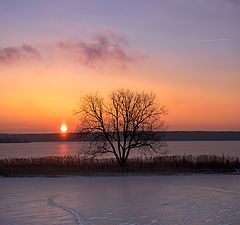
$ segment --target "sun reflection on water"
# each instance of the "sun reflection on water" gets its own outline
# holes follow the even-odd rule
[[[60,155],[64,156],[68,155],[68,145],[65,143],[61,143],[59,147]]]

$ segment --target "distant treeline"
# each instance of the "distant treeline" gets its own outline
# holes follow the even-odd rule
[[[168,141],[227,141],[240,140],[240,132],[234,131],[225,132],[223,131],[166,131],[163,136],[163,140]],[[0,140],[23,140],[27,142],[39,142],[62,141],[91,141],[93,137],[93,134],[89,135],[84,135],[84,136],[77,133],[70,133],[62,135],[63,134],[57,133],[50,133],[46,134],[0,134]]]
[[[9,135],[5,137],[3,136],[4,137],[0,137],[0,143],[26,143],[30,142],[26,139],[22,139],[15,136],[9,136]]]
[[[120,173],[119,165],[115,159],[108,158],[82,158],[79,156],[65,156],[30,158],[12,158],[0,160],[0,175],[5,176],[48,176],[71,175],[108,175],[131,174],[159,174],[200,173],[223,173],[240,174],[240,163],[239,158],[226,156],[202,155],[197,156],[163,156],[148,158],[131,158],[127,161],[125,173]]]

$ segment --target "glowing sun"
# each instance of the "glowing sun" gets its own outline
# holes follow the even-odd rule
[[[62,133],[66,133],[68,129],[67,126],[68,125],[62,124],[60,129]]]

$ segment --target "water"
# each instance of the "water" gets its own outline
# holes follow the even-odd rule
[[[75,155],[83,149],[88,147],[88,143],[68,142],[34,142],[30,143],[8,143],[0,144],[0,158],[7,158],[12,157],[16,158],[27,157],[53,156]],[[170,142],[167,142],[167,146],[162,150],[167,150],[169,155],[191,155],[206,154],[225,155],[236,156],[240,157],[240,141],[174,141]]]

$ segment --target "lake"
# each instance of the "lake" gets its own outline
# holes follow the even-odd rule
[[[89,143],[69,142],[34,142],[30,143],[0,143],[0,158],[7,158],[12,157],[16,158],[27,157],[53,156],[75,155],[83,149],[87,147]],[[240,157],[240,141],[168,141],[166,147],[162,150],[167,150],[169,155],[193,155],[206,154],[225,155],[236,156]]]

